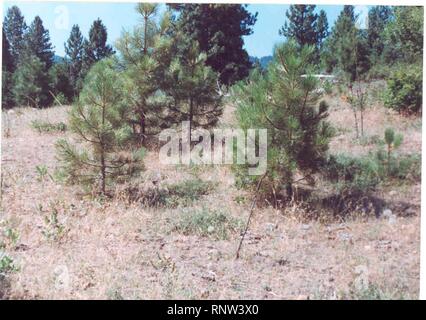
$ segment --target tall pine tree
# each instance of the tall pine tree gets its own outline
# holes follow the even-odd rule
[[[26,53],[21,58],[13,75],[13,79],[14,85],[13,90],[14,100],[18,106],[38,107],[47,107],[51,101],[51,97],[48,91],[49,83],[49,77],[45,70],[45,65],[38,57],[30,53]]]
[[[373,62],[379,62],[384,49],[385,43],[385,37],[384,33],[386,26],[391,20],[393,16],[392,9],[388,6],[374,6],[369,10],[368,15],[368,28],[367,32],[368,36],[368,44],[370,52],[370,59]]]
[[[70,36],[65,45],[65,51],[67,60],[69,64],[69,77],[72,87],[73,97],[77,96],[81,88],[82,84],[82,79],[81,81],[82,74],[83,52],[83,37],[81,33],[78,25],[73,25]]]
[[[178,11],[179,15],[177,27],[191,40],[198,41],[200,50],[207,53],[207,58],[206,63],[215,71],[219,73],[221,83],[227,85],[232,84],[246,77],[249,73],[251,66],[248,55],[243,47],[244,43],[243,36],[249,35],[253,32],[252,28],[257,19],[257,14],[252,14],[247,11],[247,6],[238,4],[181,4],[177,5],[169,5]]]
[[[423,52],[423,28],[424,8],[419,6],[403,6],[394,8],[394,17],[387,26],[385,33],[386,44],[384,49],[386,62],[391,64],[397,61],[405,63],[417,63],[422,60]]]
[[[21,54],[24,49],[24,38],[27,28],[24,18],[20,10],[17,6],[13,6],[8,9],[6,15],[4,19],[4,28],[5,34],[10,46],[11,54],[16,64],[19,59]]]
[[[119,62],[125,70],[122,75],[123,79],[123,90],[125,98],[129,111],[127,120],[132,127],[136,140],[140,143],[144,141],[147,136],[151,136],[157,134],[161,127],[167,126],[168,122],[163,117],[166,104],[160,90],[161,84],[165,82],[164,73],[172,58],[171,49],[172,45],[170,36],[166,35],[170,22],[170,18],[168,14],[162,17],[160,23],[156,23],[159,4],[141,3],[136,6],[136,11],[140,14],[142,23],[138,25],[131,31],[124,31],[116,43],[116,46],[120,53],[119,58]]]
[[[107,30],[103,23],[102,23],[101,19],[96,19],[93,23],[89,31],[89,36],[88,40],[84,41],[83,69],[83,73],[86,74],[92,65],[97,62],[115,53],[111,46],[106,44],[107,40]]]
[[[61,104],[68,103],[72,102],[73,98],[73,88],[70,81],[69,74],[68,65],[66,61],[62,61],[55,63],[49,71],[51,83],[51,87],[56,99],[58,99]]]
[[[318,16],[317,24],[316,24],[317,44],[318,49],[321,51],[323,44],[325,40],[329,35],[329,27],[328,23],[327,16],[324,10],[321,10]]]
[[[288,22],[286,21],[283,27],[279,30],[279,34],[287,38],[291,38],[295,40],[297,44],[301,47],[308,45],[316,46],[317,42],[317,23],[318,15],[314,12],[316,7],[315,5],[290,5],[289,11],[287,9],[286,15]]]
[[[14,104],[12,92],[13,81],[12,80],[12,76],[14,69],[14,63],[12,55],[10,50],[10,46],[4,31],[4,25],[2,31],[2,108],[11,108]]]
[[[52,45],[50,41],[49,31],[43,27],[43,23],[40,17],[36,16],[31,24],[25,37],[26,41],[26,50],[30,52],[41,60],[45,65],[45,70],[47,73],[53,64],[53,60],[54,54]]]
[[[368,57],[367,35],[363,30],[359,30],[356,26],[357,16],[354,11],[354,7],[350,5],[345,5],[342,11],[338,17],[332,30],[331,35],[327,42],[328,47],[326,53],[328,54],[325,60],[328,65],[328,69],[332,69],[337,67],[347,75],[350,82],[357,80],[369,70],[370,64]]]

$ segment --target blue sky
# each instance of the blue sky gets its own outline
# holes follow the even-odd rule
[[[72,2],[45,2],[5,1],[3,4],[3,16],[6,14],[7,8],[13,5],[17,5],[21,9],[28,26],[37,14],[43,21],[45,27],[49,30],[52,43],[54,45],[56,54],[62,56],[64,55],[64,42],[68,39],[71,28],[73,24],[78,24],[84,36],[88,37],[88,32],[93,21],[99,17],[107,27],[108,33],[108,41],[111,45],[119,37],[123,29],[130,29],[139,22],[139,17],[135,10],[135,3],[112,3],[108,2],[104,3],[94,2],[90,3]],[[285,39],[278,35],[278,31],[283,24],[286,18],[285,13],[290,5],[266,4],[252,4],[247,7],[250,12],[258,12],[258,20],[254,27],[254,32],[252,35],[245,37],[245,47],[250,55],[260,57],[272,54],[274,44]],[[330,28],[344,6],[324,5],[319,5],[316,10],[324,9],[328,17]]]

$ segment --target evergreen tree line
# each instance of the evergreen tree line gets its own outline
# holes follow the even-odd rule
[[[37,15],[28,27],[18,6],[13,6],[7,10],[2,29],[2,44],[3,48],[2,71],[2,108],[9,108],[16,106],[46,107],[54,103],[70,103],[78,96],[84,78],[91,66],[96,62],[114,53],[112,47],[106,44],[107,38],[107,31],[101,20],[97,19],[91,26],[88,39],[84,39],[77,25],[73,26],[70,37],[65,44],[66,57],[55,62],[55,56],[48,29],[44,28],[42,19]]]
[[[330,30],[326,14],[322,9],[317,14],[315,5],[291,5],[286,14],[287,19],[278,34],[295,41],[299,48],[308,45],[315,49],[310,62],[318,72],[341,72],[352,81],[356,78],[382,78],[389,77],[395,80],[391,85],[398,87],[404,86],[395,79],[398,66],[400,71],[407,64],[417,64],[421,58],[423,45],[422,30],[423,9],[419,7],[399,7],[375,6],[369,9],[367,29],[357,28],[357,18],[353,6],[346,5]],[[90,29],[88,39],[84,38],[78,26],[74,24],[69,38],[65,44],[66,58],[58,63],[54,63],[54,54],[48,32],[44,27],[41,19],[37,16],[28,28],[18,7],[14,6],[9,8],[3,24],[3,107],[10,107],[15,105],[46,106],[54,102],[54,95],[61,102],[73,102],[81,90],[84,77],[94,63],[114,53],[113,49],[106,44],[107,30],[100,19],[95,21]],[[206,64],[219,74],[219,83],[229,86],[248,76],[252,66],[247,53],[243,48],[243,36],[250,35],[258,14],[250,14],[243,5],[196,4],[169,4],[170,21],[185,35],[187,41],[197,41],[200,50],[206,54]],[[405,80],[418,88],[419,71],[417,67]],[[389,104],[395,104],[401,100],[400,96],[388,98]],[[416,104],[419,99],[417,95],[410,104]]]
[[[95,20],[89,32],[88,40],[84,38],[77,24],[73,26],[69,38],[65,44],[65,58],[60,61],[54,61],[54,53],[49,36],[49,31],[45,29],[40,18],[36,17],[29,29],[18,7],[14,6],[8,9],[3,26],[3,107],[8,108],[20,105],[27,105],[35,107],[44,107],[54,103],[70,103],[76,100],[83,86],[83,81],[91,66],[96,62],[115,53],[112,47],[106,44],[107,36],[107,30],[100,19]],[[252,27],[256,21],[257,14],[251,15],[244,5],[214,5],[188,4],[186,5],[168,5],[168,15],[175,28],[184,34],[186,43],[198,41],[199,50],[205,53],[206,64],[219,74],[218,83],[226,85],[230,85],[248,76],[251,66],[247,52],[243,48],[243,37],[252,33]],[[145,28],[148,37],[152,35],[152,21],[148,21],[154,13],[143,16]],[[132,39],[143,42],[145,49],[150,45],[149,39]],[[169,28],[168,33],[176,32]],[[125,55],[130,53],[120,53]]]
[[[300,49],[305,45],[313,46],[315,51],[311,62],[317,65],[317,70],[326,72],[341,71],[348,72],[353,80],[356,73],[360,76],[384,77],[386,75],[379,69],[401,63],[415,63],[421,59],[423,51],[423,7],[406,7],[372,6],[368,12],[368,19],[364,26],[360,25],[359,16],[355,13],[354,6],[345,5],[330,31],[326,14],[323,10],[316,14],[316,5],[291,5],[286,14],[287,20],[278,33],[286,38],[295,40]]]

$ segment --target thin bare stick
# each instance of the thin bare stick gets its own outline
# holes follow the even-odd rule
[[[256,202],[260,187],[267,173],[265,173],[259,181],[257,185],[256,192],[253,199],[249,215],[245,228],[245,229],[241,237],[238,248],[236,252],[236,259],[240,258],[239,257],[240,250],[249,226]]]
[[[64,106],[62,104],[53,93],[53,92],[49,90],[49,92],[56,102],[61,106]]]

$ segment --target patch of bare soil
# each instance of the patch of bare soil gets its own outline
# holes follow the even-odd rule
[[[29,126],[32,119],[51,119],[56,122],[66,120],[66,108],[53,108],[46,110],[33,110],[23,109],[3,116],[2,151],[2,178],[1,229],[12,228],[20,235],[15,244],[6,246],[6,251],[20,269],[7,275],[10,286],[7,297],[20,299],[35,298],[58,299],[327,299],[354,298],[418,298],[419,286],[419,261],[420,223],[419,212],[409,216],[383,216],[379,219],[372,217],[325,224],[318,221],[301,221],[296,218],[299,208],[295,203],[281,210],[264,207],[256,211],[239,259],[235,261],[235,252],[241,234],[233,229],[227,237],[215,239],[207,235],[181,232],[175,228],[184,210],[220,211],[242,222],[247,219],[251,195],[235,188],[233,175],[229,167],[221,166],[209,166],[192,168],[160,165],[156,151],[148,152],[145,162],[147,169],[140,183],[145,184],[160,171],[163,185],[196,177],[216,183],[214,191],[202,197],[188,208],[149,208],[138,202],[128,203],[119,199],[100,201],[84,196],[76,186],[64,186],[48,176],[41,177],[35,166],[45,165],[52,176],[56,166],[54,143],[60,137],[69,136],[69,132],[39,134]],[[381,118],[371,111],[367,127],[382,132],[377,123],[398,125],[413,150],[420,150],[420,131],[403,122],[397,115],[389,115],[381,111]],[[393,198],[397,196],[410,203],[420,204],[420,185],[405,186],[383,191],[384,196]],[[349,111],[333,109],[330,117],[349,129]],[[332,143],[332,150],[345,146],[353,151],[350,141],[351,132],[347,132]],[[57,222],[52,224],[52,216],[56,216]],[[5,136],[5,127],[10,128]]]

